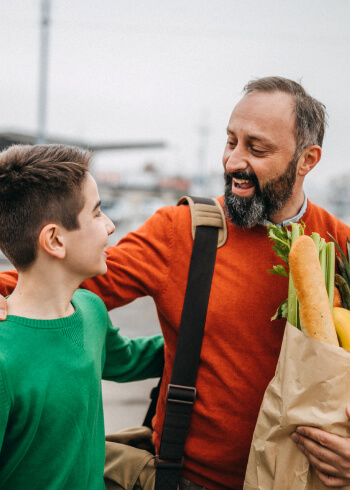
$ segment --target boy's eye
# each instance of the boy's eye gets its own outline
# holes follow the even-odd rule
[[[100,217],[102,214],[101,210],[98,210],[96,214],[96,217]]]

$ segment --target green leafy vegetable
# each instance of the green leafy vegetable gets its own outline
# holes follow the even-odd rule
[[[267,229],[269,239],[275,244],[272,247],[277,256],[280,258],[289,266],[289,254],[292,244],[299,235],[304,234],[305,225],[303,224],[292,223],[291,228],[278,226],[273,224],[270,224]],[[269,270],[268,272],[289,278],[288,297],[278,308],[275,314],[271,319],[272,320],[284,318],[287,318],[290,323],[296,326],[299,324],[298,315],[298,304],[296,294],[290,274],[283,265],[275,265],[272,270]]]
[[[342,307],[350,310],[350,265],[349,260],[350,246],[350,242],[348,238],[346,244],[348,259],[333,236],[328,233],[338,250],[341,256],[336,255],[336,259],[339,271],[339,274],[335,274],[335,281],[340,293]]]
[[[293,325],[300,329],[299,310],[299,306],[295,290],[291,276],[289,272],[289,253],[292,246],[297,237],[304,234],[305,227],[304,223],[293,223],[288,227],[283,227],[271,224],[267,228],[268,237],[274,243],[273,248],[277,256],[287,264],[287,268],[282,265],[276,265],[267,272],[289,278],[288,293],[288,298],[278,308],[271,320],[286,318]],[[310,235],[317,248],[322,271],[330,303],[333,307],[334,289],[335,265],[335,252],[334,243],[331,242],[327,243],[318,233],[314,232]],[[350,264],[345,260],[342,253],[344,264],[343,268],[349,275],[349,303],[350,301]],[[350,242],[348,244],[350,250]]]

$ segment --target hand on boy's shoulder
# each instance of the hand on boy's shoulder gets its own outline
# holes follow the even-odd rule
[[[6,319],[7,315],[7,302],[6,298],[1,295],[0,296],[0,321],[2,321]]]

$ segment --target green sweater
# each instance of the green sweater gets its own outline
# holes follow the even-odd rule
[[[121,336],[118,329],[112,325],[103,302],[96,295],[84,290],[78,290],[71,299],[76,312],[71,316],[54,320],[35,320],[10,315],[0,326],[0,488],[8,490],[45,490],[68,489],[91,490],[104,489],[103,474],[105,454],[104,425],[101,386],[101,378],[121,382],[161,376],[163,364],[163,338],[159,335],[148,338],[142,337],[132,340]]]

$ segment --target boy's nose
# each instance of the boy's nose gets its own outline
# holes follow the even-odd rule
[[[106,228],[109,236],[110,235],[115,231],[115,226],[113,222],[106,216]]]

